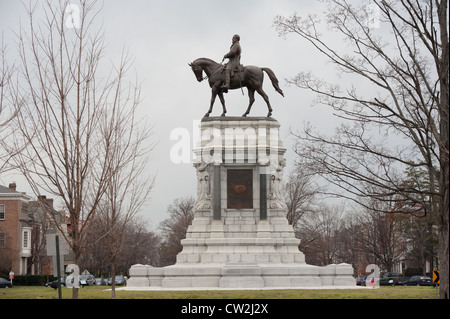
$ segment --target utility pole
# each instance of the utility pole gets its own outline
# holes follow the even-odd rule
[[[56,250],[56,254],[57,272],[57,277],[58,295],[59,299],[62,299],[61,282],[60,263],[60,256],[59,241],[59,237],[57,234],[55,237]]]

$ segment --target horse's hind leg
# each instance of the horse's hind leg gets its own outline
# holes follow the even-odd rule
[[[265,92],[264,92],[262,88],[258,88],[257,91],[263,98],[265,101],[268,107],[269,113],[268,111],[267,117],[270,117],[272,114],[272,109],[270,104],[269,99]]]
[[[255,100],[254,96],[255,90],[252,88],[248,88],[249,101],[249,105],[246,111],[242,116],[245,117],[249,114],[252,106]]]

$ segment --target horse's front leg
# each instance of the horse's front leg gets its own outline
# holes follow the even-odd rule
[[[208,111],[204,116],[205,117],[209,117],[209,115],[212,111],[213,107],[217,94],[218,91],[216,87],[214,87],[216,86],[212,87],[212,92],[210,104],[210,107]]]
[[[218,94],[223,108],[223,114],[222,112],[221,116],[225,116],[225,115],[227,112],[225,104],[224,96],[223,95],[223,91],[219,90]]]

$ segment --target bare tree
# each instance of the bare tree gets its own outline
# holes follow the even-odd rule
[[[326,18],[327,34],[343,39],[336,48],[321,34],[320,21],[316,16],[301,17],[296,14],[288,18],[276,17],[275,25],[281,35],[296,34],[307,41],[337,67],[340,76],[349,78],[339,82],[350,84],[344,88],[316,78],[310,73],[302,72],[290,81],[294,85],[318,93],[317,102],[331,107],[336,115],[344,121],[333,137],[327,137],[308,128],[298,136],[301,142],[297,152],[308,161],[313,169],[328,181],[346,192],[340,193],[364,206],[367,198],[390,201],[394,200],[416,202],[418,189],[404,187],[402,173],[409,166],[420,166],[426,168],[430,187],[427,194],[431,199],[432,212],[436,215],[439,227],[439,260],[441,272],[440,298],[449,298],[448,262],[449,246],[448,228],[449,224],[449,85],[448,81],[449,49],[447,11],[448,1],[372,1],[372,10],[368,10],[366,3],[350,4],[344,0],[329,0]],[[372,28],[373,11],[378,12],[380,28]],[[367,84],[373,93],[365,93],[358,89],[359,84]],[[341,43],[348,44],[343,50]]]
[[[11,88],[12,101],[17,113],[14,123],[20,133],[13,136],[9,149],[17,166],[26,178],[34,193],[38,196],[43,192],[60,201],[69,215],[71,226],[70,234],[63,233],[73,252],[74,264],[78,263],[87,243],[88,234],[102,198],[112,190],[112,178],[124,173],[121,164],[127,169],[141,169],[129,160],[129,152],[142,152],[133,150],[137,145],[132,138],[141,139],[136,127],[131,131],[125,129],[126,123],[135,123],[134,118],[135,107],[139,100],[138,84],[128,85],[125,76],[129,67],[129,60],[124,53],[118,67],[112,67],[101,63],[105,53],[104,36],[101,29],[96,29],[94,22],[99,12],[95,2],[81,0],[77,3],[46,1],[42,8],[35,5],[26,7],[29,18],[29,30],[20,29],[17,33],[20,63],[15,86]],[[128,142],[130,148],[118,155],[121,146]],[[135,191],[136,184],[134,180],[129,187],[129,192]],[[73,289],[73,298],[78,298],[78,289]],[[107,76],[101,72],[107,68],[111,73]],[[127,134],[122,140],[116,137],[122,133]],[[116,111],[122,109],[124,113]],[[19,147],[24,148],[16,152]]]
[[[322,204],[315,212],[304,215],[299,222],[297,236],[301,241],[299,247],[301,251],[305,253],[305,258],[308,263],[319,265],[326,265],[334,263],[343,262],[340,252],[341,248],[340,234],[344,231],[344,205],[339,206],[335,205],[329,206]]]
[[[188,226],[192,223],[194,216],[193,208],[196,200],[192,197],[187,197],[185,198],[177,198],[168,208],[169,218],[161,222],[159,228],[161,229],[163,237],[165,238],[162,247],[162,265],[174,264],[176,260],[176,256],[182,249],[181,240],[185,238]]]
[[[298,222],[305,214],[313,212],[317,209],[318,201],[318,196],[322,188],[315,183],[313,175],[308,173],[307,168],[298,163],[295,168],[290,174],[284,186],[285,201],[287,205],[287,219],[290,225],[292,225],[297,232]]]
[[[10,87],[12,84],[12,78],[14,73],[15,67],[14,65],[9,65],[6,58],[7,52],[7,47],[3,41],[3,33],[2,36],[0,50],[0,136],[2,137],[0,140],[0,173],[6,171],[7,169],[11,169],[11,163],[10,159],[11,155],[6,151],[7,147],[7,137],[10,133],[10,129],[9,124],[16,115],[17,113],[9,100],[10,96]]]
[[[121,85],[116,85],[113,102],[108,110],[108,114],[104,114],[101,129],[104,137],[103,141],[105,149],[109,149],[109,180],[104,194],[98,208],[98,212],[101,217],[99,221],[105,223],[104,243],[111,266],[112,286],[112,298],[115,299],[115,274],[116,258],[122,252],[126,227],[136,216],[147,201],[154,181],[145,171],[148,160],[148,154],[152,147],[148,142],[151,132],[150,128],[136,119],[136,108],[139,103],[138,89],[122,91]],[[117,81],[121,84],[121,78],[126,72],[126,60],[118,71]],[[129,101],[131,106],[125,107]]]
[[[122,258],[121,259],[123,263],[122,269],[129,270],[133,264],[143,264],[155,266],[159,266],[160,256],[159,257],[160,252],[161,236],[152,231],[148,231],[145,223],[139,218],[131,223],[127,228],[124,243],[127,248],[123,250],[121,254]]]
[[[148,264],[154,266],[159,266],[159,251],[161,239],[159,235],[147,230],[147,221],[141,216],[136,216],[125,225],[121,225],[124,230],[119,234],[116,229],[111,229],[111,224],[110,217],[105,218],[99,213],[92,222],[95,223],[95,231],[89,235],[89,243],[85,253],[82,257],[79,265],[81,269],[88,269],[93,273],[101,277],[108,276],[112,278],[120,274],[125,275],[133,264]],[[121,248],[111,248],[114,244]],[[112,267],[114,262],[114,274]],[[117,239],[120,234],[120,241]],[[115,228],[120,228],[117,224]]]
[[[374,256],[367,251],[361,244],[361,239],[366,231],[366,225],[361,223],[360,211],[353,213],[351,211],[346,214],[344,220],[345,224],[345,228],[340,239],[342,247],[342,254],[346,263],[351,263],[355,271],[355,275],[360,275],[365,273],[367,265],[376,263]]]
[[[363,210],[359,209],[354,213],[354,217],[362,229],[357,239],[357,246],[359,251],[373,256],[373,263],[379,264],[381,268],[387,271],[392,271],[395,264],[400,261],[400,258],[404,256],[407,250],[407,240],[402,228],[402,224],[400,219],[394,217],[394,214],[380,214],[379,211],[392,211],[395,205],[395,201],[390,202],[386,201],[377,201],[371,198],[370,203],[367,203],[366,207],[372,207],[373,209],[364,208]]]

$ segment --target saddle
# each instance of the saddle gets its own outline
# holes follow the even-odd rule
[[[235,67],[230,70],[231,72],[231,77],[233,77],[235,72],[239,73],[244,71],[245,67],[241,64],[239,64],[239,65]],[[222,74],[225,71],[228,65],[228,63],[227,63],[223,65],[221,72]]]
[[[235,86],[240,87],[242,91],[242,84],[244,73],[241,72],[245,70],[244,65],[240,64],[237,66],[231,67],[229,71],[229,73],[225,73],[225,82],[222,84],[221,89],[222,87],[224,93],[227,93],[229,88],[232,84],[232,82],[235,82]],[[221,73],[222,73],[228,69],[228,66],[229,62],[222,67]]]

